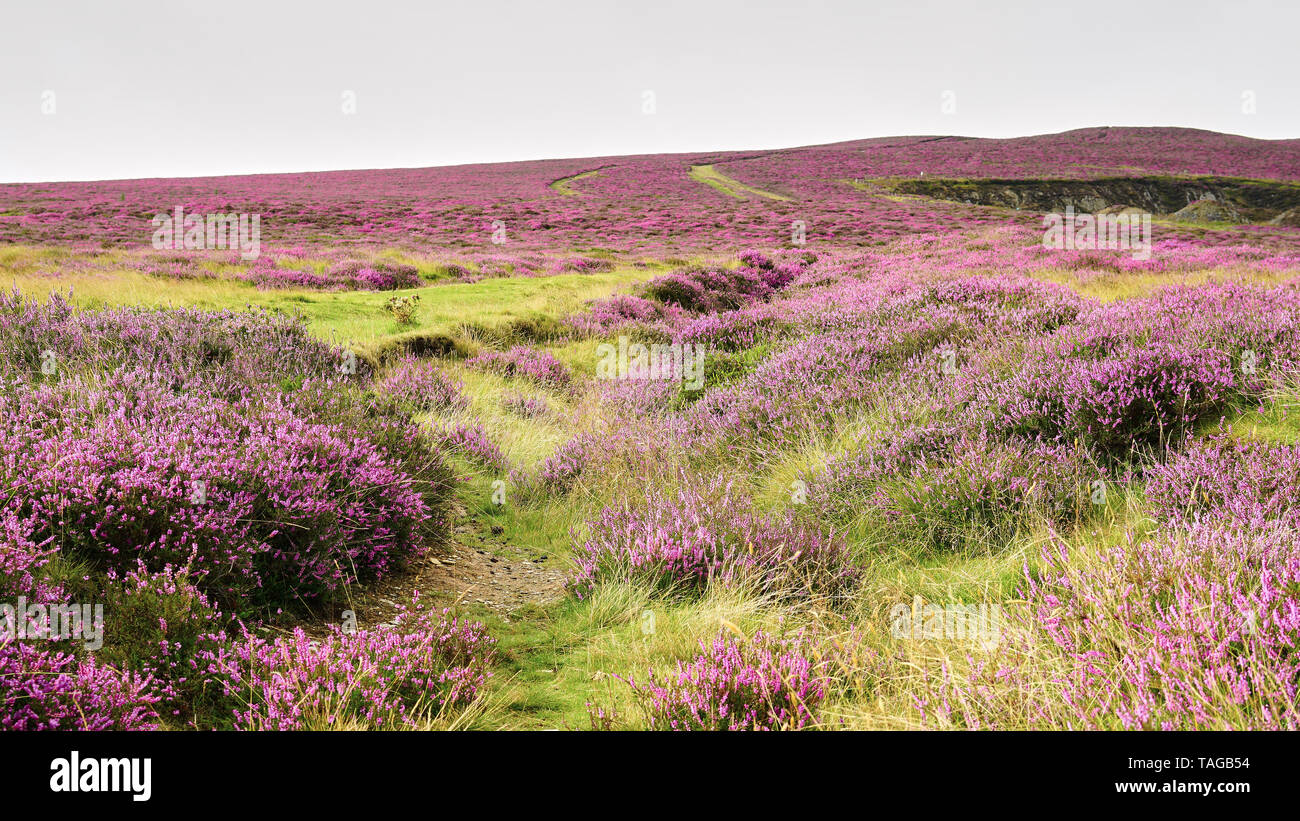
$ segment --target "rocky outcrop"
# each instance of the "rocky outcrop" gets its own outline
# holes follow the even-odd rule
[[[1269,224],[1276,225],[1294,227],[1300,227],[1300,208],[1293,208],[1279,214],[1269,221]]]
[[[889,187],[897,192],[971,204],[1006,207],[1043,213],[1061,213],[1068,207],[1080,213],[1121,212],[1124,208],[1160,215],[1176,214],[1194,203],[1215,203],[1226,209],[1221,213],[1234,215],[1232,221],[1265,222],[1284,212],[1300,208],[1300,184],[1221,177],[1119,177],[1091,179],[963,179],[941,178],[908,179],[889,182]],[[1201,206],[1196,211],[1210,211],[1209,206]]]
[[[1216,222],[1243,223],[1247,221],[1237,209],[1230,204],[1218,202],[1213,200],[1201,200],[1189,204],[1172,215],[1172,219],[1182,222]]]

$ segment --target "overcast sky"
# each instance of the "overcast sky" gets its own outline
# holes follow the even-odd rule
[[[436,165],[559,157],[796,146],[876,136],[919,134],[1019,136],[1101,125],[1179,125],[1273,139],[1300,137],[1300,3],[1205,0],[1117,3],[904,0],[881,2],[516,2],[498,0],[333,2],[49,2],[7,4],[0,51],[0,181],[74,180]]]

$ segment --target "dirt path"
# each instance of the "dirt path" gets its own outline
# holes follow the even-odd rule
[[[528,605],[545,605],[563,596],[564,570],[545,565],[546,556],[529,557],[460,509],[453,514],[455,525],[450,544],[414,561],[404,570],[353,590],[348,603],[338,605],[336,612],[300,624],[308,633],[316,637],[324,637],[329,622],[341,623],[343,610],[353,610],[359,630],[392,623],[401,607],[411,602],[414,591],[420,591],[422,601],[440,606],[481,604],[508,619],[511,613]]]
[[[513,558],[481,548],[457,543],[452,554],[444,558],[429,558],[431,567],[427,577],[428,586],[421,589],[431,592],[441,591],[462,602],[476,602],[506,614],[528,604],[544,605],[563,595],[564,572],[543,566],[541,562],[521,557]]]

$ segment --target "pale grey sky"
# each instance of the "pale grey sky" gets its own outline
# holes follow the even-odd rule
[[[907,134],[1019,136],[1101,125],[1177,125],[1276,139],[1300,137],[1300,3],[1206,0],[1118,3],[906,0],[883,2],[620,2],[616,0],[409,2],[102,2],[8,3],[0,48],[0,182],[92,179],[421,166],[560,157],[778,147]],[[344,113],[344,91],[355,94],[355,113]],[[653,113],[645,113],[646,91],[653,91]]]

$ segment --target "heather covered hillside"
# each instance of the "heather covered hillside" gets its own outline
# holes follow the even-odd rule
[[[179,205],[191,213],[237,212],[262,214],[264,241],[276,248],[352,245],[445,250],[467,257],[478,257],[498,226],[505,229],[510,251],[599,251],[635,255],[742,249],[750,244],[788,244],[791,223],[798,219],[823,245],[862,246],[917,232],[1033,220],[1033,214],[1009,215],[922,198],[900,197],[883,183],[899,178],[1001,179],[1143,177],[1225,177],[1300,182],[1300,140],[1267,141],[1189,129],[1096,128],[1026,138],[901,137],[767,151],[609,157],[432,168],[182,179],[0,185],[0,241],[12,243],[77,243],[87,248],[148,246],[153,231],[148,220]],[[1206,242],[1235,242],[1235,231],[1198,231]],[[1265,229],[1280,242],[1295,243],[1294,231]]]
[[[767,151],[613,157],[421,169],[0,186],[0,606],[23,601],[23,627],[0,635],[0,728],[26,729],[1141,730],[1300,729],[1300,226],[1300,140],[1264,141],[1184,128],[1095,128],[1013,140],[913,136]],[[170,223],[160,248],[154,216],[233,214],[236,241],[210,248],[208,224]],[[61,607],[103,606],[68,635]],[[1125,220],[1108,243],[1104,215]]]

